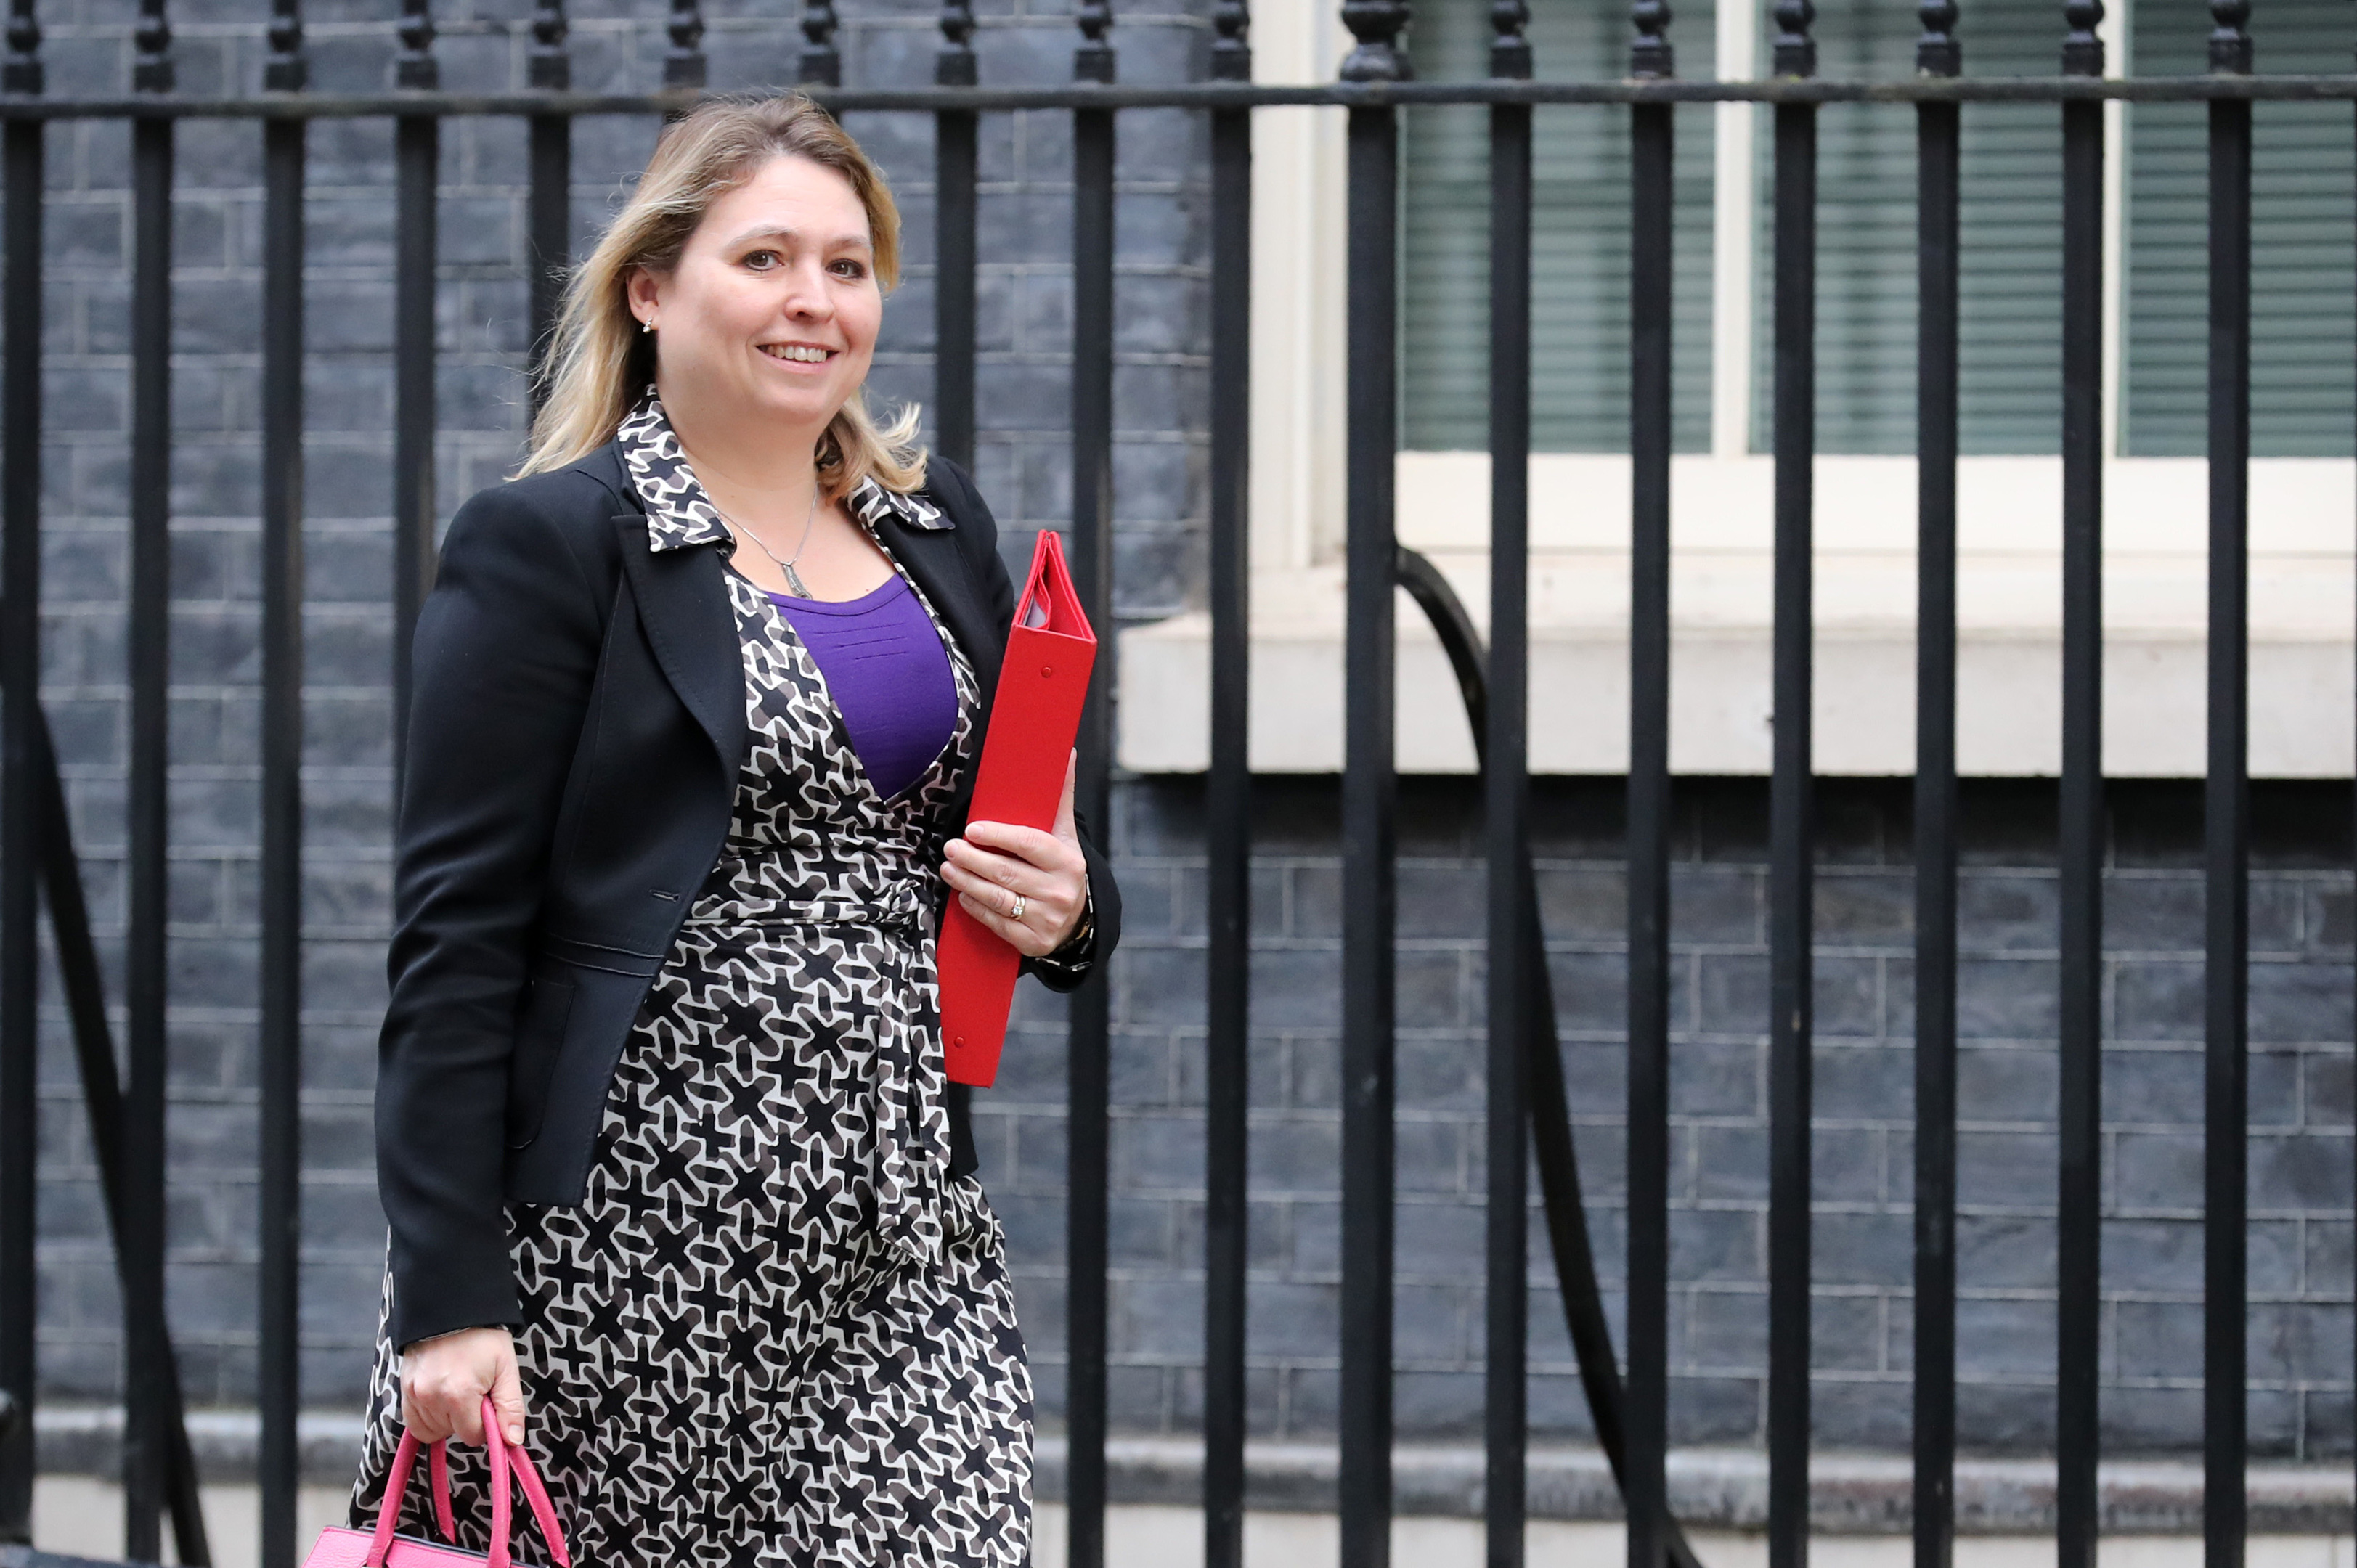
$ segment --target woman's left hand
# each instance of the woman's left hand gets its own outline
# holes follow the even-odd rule
[[[1023,954],[1036,958],[1053,953],[1071,937],[1085,910],[1088,883],[1073,816],[1076,759],[1069,765],[1053,832],[992,822],[969,822],[963,836],[948,843],[942,875],[968,912]]]

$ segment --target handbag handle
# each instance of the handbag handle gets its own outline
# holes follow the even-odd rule
[[[481,1413],[490,1474],[492,1512],[488,1568],[511,1568],[511,1498],[510,1488],[511,1476],[522,1490],[557,1568],[572,1568],[569,1552],[548,1494],[522,1444],[508,1443],[497,1423],[493,1403],[487,1395],[482,1402]],[[436,1521],[445,1540],[456,1543],[446,1441],[423,1445],[405,1429],[388,1471],[384,1497],[364,1563],[366,1568],[385,1568],[403,1500],[419,1447],[427,1447]]]

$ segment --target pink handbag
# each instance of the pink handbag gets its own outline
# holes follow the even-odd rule
[[[492,1500],[490,1556],[393,1532],[420,1443],[404,1430],[388,1473],[378,1520],[372,1531],[336,1526],[323,1530],[305,1562],[304,1568],[464,1568],[469,1565],[511,1568],[511,1473],[522,1489],[557,1568],[571,1568],[569,1554],[551,1500],[523,1446],[506,1443],[497,1428],[490,1400],[484,1399],[482,1416],[489,1454]],[[434,1508],[438,1527],[446,1541],[456,1542],[446,1444],[438,1441],[427,1447]]]

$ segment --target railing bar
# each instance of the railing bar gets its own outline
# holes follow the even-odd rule
[[[167,120],[146,120],[132,125],[133,273],[129,312],[132,341],[129,474],[128,782],[126,807],[126,1079],[123,1107],[125,1201],[118,1242],[125,1303],[124,1482],[126,1555],[138,1562],[159,1560],[166,1468],[161,1402],[168,1352],[157,1331],[163,1325],[133,1304],[165,1298],[167,1014],[167,998],[169,681],[171,627],[170,449],[171,239],[175,125]]]
[[[1491,575],[1491,615],[1485,771],[1487,950],[1485,1402],[1485,1562],[1491,1568],[1516,1568],[1523,1562],[1527,1483],[1528,1144],[1525,1123],[1525,1013],[1530,998],[1522,901],[1528,873],[1528,522],[1531,401],[1533,124],[1528,105],[1499,105],[1490,111],[1491,232],[1490,328]],[[1491,50],[1493,75],[1528,74],[1531,50],[1519,30],[1526,7],[1512,3],[1491,10],[1501,29]]]
[[[976,420],[978,114],[969,110],[947,110],[936,115],[936,344],[934,417],[938,443],[943,455],[971,470],[974,461]],[[970,69],[973,56],[963,57]]]
[[[262,1568],[292,1568],[296,1561],[296,1512],[299,1457],[296,1426],[299,1402],[301,966],[303,332],[305,126],[291,120],[264,126],[263,360],[263,647],[261,926],[261,1254],[259,1384]]]
[[[0,236],[5,290],[0,290],[0,571],[18,613],[0,617],[0,1388],[13,1402],[16,1420],[0,1434],[0,1541],[29,1541],[34,1474],[33,1417],[36,1404],[38,1079],[38,846],[40,842],[38,783],[40,653],[40,484],[44,130],[38,122],[16,122],[0,131],[0,183],[5,183],[5,233]],[[10,59],[10,77],[28,67],[37,90],[38,61]]]
[[[160,1406],[163,1482],[173,1523],[178,1561],[188,1568],[204,1568],[210,1561],[193,1455],[186,1431],[182,1390],[161,1295],[134,1295],[123,1273],[126,1201],[124,1101],[107,1014],[103,979],[90,924],[67,802],[45,714],[36,709],[36,771],[41,844],[38,875],[48,900],[60,984],[65,993],[93,1155],[116,1250],[119,1283],[124,1287],[126,1316],[147,1316],[144,1330],[161,1346],[160,1377],[155,1396]]]
[[[1204,1494],[1206,1568],[1243,1568],[1249,1226],[1250,979],[1251,882],[1249,457],[1253,139],[1249,112],[1224,109],[1211,113],[1210,513],[1211,751],[1206,792],[1208,981],[1206,1059]],[[1248,79],[1251,69],[1243,0],[1227,0],[1214,11],[1213,72]]]
[[[1813,469],[1814,452],[1814,366],[1816,111],[1810,105],[1779,105],[1774,123],[1773,393],[1774,527],[1772,669],[1773,756],[1770,806],[1770,1139],[1768,1443],[1769,1450],[1768,1547],[1770,1568],[1804,1568],[1809,1528],[1812,1179],[1813,923]],[[1815,63],[1808,0],[1777,0],[1773,68],[1779,76],[1811,76]]]
[[[1918,108],[1919,220],[1917,761],[1914,787],[1915,1043],[1913,1543],[1915,1568],[1949,1568],[1953,1559],[1955,1426],[1955,1006],[1958,797],[1955,767],[1955,492],[1959,424],[1960,114],[1954,104],[1926,104]],[[1954,0],[1924,0],[1918,70],[1952,76],[1961,68]]]
[[[1111,112],[1088,108],[1074,113],[1074,306],[1072,396],[1072,534],[1074,572],[1091,620],[1102,632],[1080,736],[1076,805],[1111,843],[1113,708],[1115,692],[1113,579],[1113,488],[1115,124]],[[1071,998],[1068,1176],[1068,1562],[1075,1568],[1103,1568],[1108,1355],[1109,989],[1100,966]],[[1075,52],[1075,75],[1110,81],[1115,61],[1102,34],[1111,19],[1101,0],[1087,0],[1078,14],[1085,39]]]
[[[943,455],[972,470],[975,448],[975,374],[977,329],[978,116],[973,110],[951,108],[936,113],[935,277],[935,389],[933,414],[937,444]],[[944,40],[934,59],[936,87],[973,87],[979,65],[970,41],[976,24],[968,0],[944,0],[939,25]]]
[[[2246,1380],[2247,1039],[2250,812],[2247,770],[2247,487],[2250,437],[2252,105],[2222,101],[2210,107],[2208,451],[2210,522],[2205,867],[2204,1498],[2203,1526],[2206,1568],[2243,1568],[2246,1530]],[[2241,27],[2249,0],[2212,0],[2212,65],[2225,72],[2250,70],[2251,41]]]
[[[393,738],[396,794],[405,768],[412,670],[412,640],[418,615],[435,575],[436,556],[437,293],[439,121],[425,116],[405,116],[395,123],[396,200],[395,315],[395,415],[393,479]]]
[[[1398,145],[1395,110],[1361,106],[1350,112],[1347,127],[1346,547],[1344,769],[1341,782],[1342,877],[1342,1187],[1339,1498],[1340,1562],[1350,1568],[1388,1568],[1392,1509],[1394,1181],[1396,821],[1394,627]],[[1369,0],[1343,8],[1358,44],[1342,66],[1344,79],[1394,81],[1407,73],[1394,45],[1408,17],[1405,3]]]
[[[1208,81],[1136,87],[939,88],[806,87],[813,98],[836,113],[1179,108],[1415,106],[1456,103],[1607,104],[1713,102],[1829,103],[2161,102],[2357,102],[2357,75],[2282,74],[2249,77],[2059,78],[1916,78],[1889,81],[1760,79],[1748,81],[1641,80],[1286,84]],[[129,119],[149,114],[182,118],[274,119],[517,116],[679,115],[706,96],[690,89],[647,92],[500,91],[496,92],[258,94],[240,98],[95,97],[52,100],[0,95],[0,120]]]
[[[1668,1434],[1669,938],[1670,776],[1668,749],[1674,111],[1666,105],[1641,105],[1631,110],[1631,523],[1629,771],[1626,782],[1628,992],[1628,1366],[1623,1482],[1629,1519],[1626,1558],[1631,1568],[1660,1568],[1664,1557],[1667,1517],[1664,1466]],[[1631,71],[1668,76],[1674,62],[1654,6],[1640,5]]]
[[[2056,1402],[2058,1568],[2093,1568],[2099,1530],[2101,1197],[2101,918],[2104,814],[2101,733],[2102,409],[2104,126],[2100,104],[2075,102],[2062,106],[2062,419],[2063,582],[2061,769],[2057,810],[2060,866],[2058,1273]],[[2066,0],[2065,70],[2095,77],[2103,71],[2104,46],[2093,30],[2102,10],[2094,0]]]
[[[1814,114],[1807,106],[1782,106],[1777,111],[1776,461],[1774,628],[1774,755],[1770,798],[1770,1153],[1769,1410],[1770,1568],[1801,1568],[1806,1560],[1808,1520],[1812,1093],[1812,762],[1810,743],[1812,575],[1811,518],[1813,237]]]
[[[527,263],[529,270],[529,317],[532,406],[535,413],[547,394],[544,379],[570,252],[571,115],[556,113],[532,115],[528,123]]]

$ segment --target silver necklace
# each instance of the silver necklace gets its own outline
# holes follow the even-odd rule
[[[800,577],[795,564],[807,546],[813,526],[821,490],[814,476],[810,510],[801,538],[791,557],[781,558],[748,526],[729,517],[714,504],[714,510],[730,526],[751,542],[782,571],[791,595],[808,599],[816,597]]]

